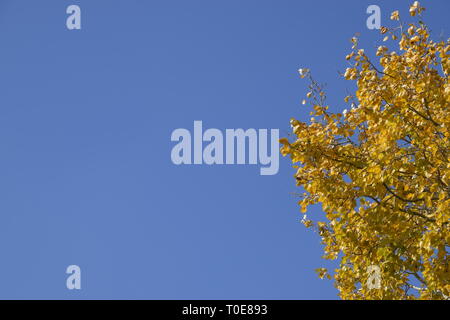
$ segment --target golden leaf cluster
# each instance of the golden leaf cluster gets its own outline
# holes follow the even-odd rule
[[[307,123],[292,119],[292,139],[282,138],[281,154],[290,156],[296,170],[295,177],[298,185],[305,190],[298,204],[304,213],[312,204],[321,204],[326,217],[311,220],[305,217],[301,222],[317,231],[324,246],[324,259],[339,259],[339,266],[332,275],[342,299],[449,299],[450,295],[450,93],[450,40],[436,42],[431,39],[428,27],[420,21],[391,29],[383,27],[380,32],[398,40],[398,53],[381,45],[376,52],[377,61],[371,61],[354,37],[352,51],[346,58],[350,64],[344,74],[345,79],[356,81],[357,90],[354,96],[346,96],[345,101],[352,105],[341,113],[332,113],[325,103],[324,92],[311,76],[309,70],[302,69],[301,77],[309,77],[311,83],[307,98],[312,108],[311,121]],[[381,271],[381,287],[376,289],[367,287],[368,267],[377,265]],[[409,10],[411,16],[420,15],[424,8],[416,1]],[[329,277],[327,269],[318,268],[319,277]],[[392,14],[392,20],[399,20],[400,16],[398,10]]]

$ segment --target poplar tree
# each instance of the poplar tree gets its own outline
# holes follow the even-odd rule
[[[399,47],[394,51],[383,45],[378,48],[373,59],[358,47],[358,39],[354,37],[352,50],[346,58],[349,64],[343,76],[357,85],[357,91],[344,99],[349,106],[347,111],[331,113],[326,103],[323,87],[313,79],[309,70],[300,68],[301,77],[311,80],[304,104],[311,105],[311,119],[308,123],[291,119],[292,136],[281,140],[281,154],[290,156],[294,166],[297,185],[303,188],[299,204],[304,215],[302,223],[318,232],[324,246],[324,259],[338,260],[338,268],[334,271],[318,268],[319,277],[333,279],[342,299],[449,299],[450,291],[449,245],[450,241],[450,104],[450,39],[437,41],[431,39],[429,28],[421,20],[421,14],[425,9],[416,0],[409,11],[414,23],[403,23],[397,10],[390,16],[398,26],[381,28],[384,44],[392,42]],[[379,270],[380,284],[376,289],[369,285],[373,265]],[[324,216],[306,215],[309,205],[321,204]]]

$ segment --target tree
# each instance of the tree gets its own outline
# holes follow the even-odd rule
[[[289,155],[296,169],[295,178],[298,186],[305,188],[299,203],[302,212],[306,212],[310,205],[321,203],[325,216],[311,220],[305,215],[302,221],[305,226],[318,231],[324,246],[325,259],[339,259],[339,266],[332,275],[324,267],[317,270],[320,277],[333,278],[342,299],[449,299],[450,293],[449,245],[450,241],[450,100],[450,40],[437,42],[430,39],[430,31],[422,21],[408,24],[401,23],[399,12],[395,11],[390,18],[399,22],[398,28],[380,28],[385,41],[391,39],[399,44],[398,54],[381,45],[376,52],[379,62],[373,63],[363,50],[358,48],[358,40],[354,37],[352,51],[346,58],[350,65],[344,75],[345,79],[356,81],[357,89],[355,95],[343,99],[352,107],[340,113],[332,113],[326,105],[323,87],[316,82],[307,69],[299,69],[300,75],[311,80],[307,97],[313,108],[311,121],[306,123],[291,119],[294,141],[284,138],[280,139],[282,155]],[[378,289],[367,285],[371,275],[369,270],[375,266],[380,271],[381,281]],[[410,15],[420,17],[425,9],[416,1],[410,8]]]

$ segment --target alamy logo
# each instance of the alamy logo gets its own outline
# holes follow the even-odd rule
[[[381,287],[381,274],[380,267],[376,265],[372,265],[367,268],[367,272],[369,276],[366,283],[367,287],[369,290],[374,289],[380,289]]]
[[[366,13],[371,15],[367,18],[366,23],[367,28],[371,30],[376,29],[380,29],[381,27],[381,10],[379,6],[377,5],[371,5],[367,8]]]
[[[66,25],[69,30],[80,30],[81,28],[81,10],[79,6],[77,5],[69,5],[71,6],[67,7],[66,13],[70,15],[67,19],[66,21]]]
[[[176,129],[172,132],[171,141],[179,142],[173,148],[171,154],[172,162],[177,165],[186,164],[205,164],[209,165],[218,164],[225,164],[229,165],[236,164],[245,164],[248,157],[248,164],[258,164],[258,159],[261,166],[260,171],[260,175],[274,175],[278,173],[279,167],[279,129],[270,129],[270,142],[269,139],[269,133],[267,129],[248,129],[244,131],[243,129],[226,129],[224,135],[220,129],[210,128],[203,132],[203,126],[202,121],[194,121],[193,138],[189,130],[182,128]],[[207,142],[207,146],[203,147],[203,142]],[[268,149],[270,144],[270,155]]]
[[[67,274],[71,274],[67,277],[66,284],[67,289],[71,290],[75,289],[80,290],[81,288],[81,270],[79,266],[77,265],[71,265],[67,267],[66,272]]]

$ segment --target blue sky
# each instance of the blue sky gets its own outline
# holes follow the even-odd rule
[[[194,0],[190,1],[86,0],[0,0],[0,254],[0,298],[81,299],[337,299],[337,292],[330,281],[318,279],[313,269],[324,266],[319,237],[299,224],[301,217],[293,192],[297,192],[288,159],[281,159],[278,175],[261,176],[256,165],[175,166],[171,160],[171,132],[179,127],[193,130],[193,120],[202,120],[205,128],[279,129],[282,137],[289,132],[289,118],[309,119],[308,112],[300,103],[306,92],[307,81],[298,78],[297,68],[308,67],[319,81],[327,84],[330,105],[335,110],[345,108],[342,98],[354,86],[337,75],[346,68],[345,56],[350,50],[350,38],[359,31],[362,45],[370,53],[379,45],[380,34],[366,27],[366,8],[371,4],[380,5],[383,25],[388,25],[390,13],[397,8],[406,16],[410,1],[240,1]],[[422,1],[427,10],[425,16],[435,35],[449,36],[449,1]],[[82,12],[82,29],[70,31],[66,28],[66,7],[72,4],[80,5]],[[66,289],[66,266],[78,264],[82,271],[82,290]],[[322,215],[318,206],[309,215]]]

